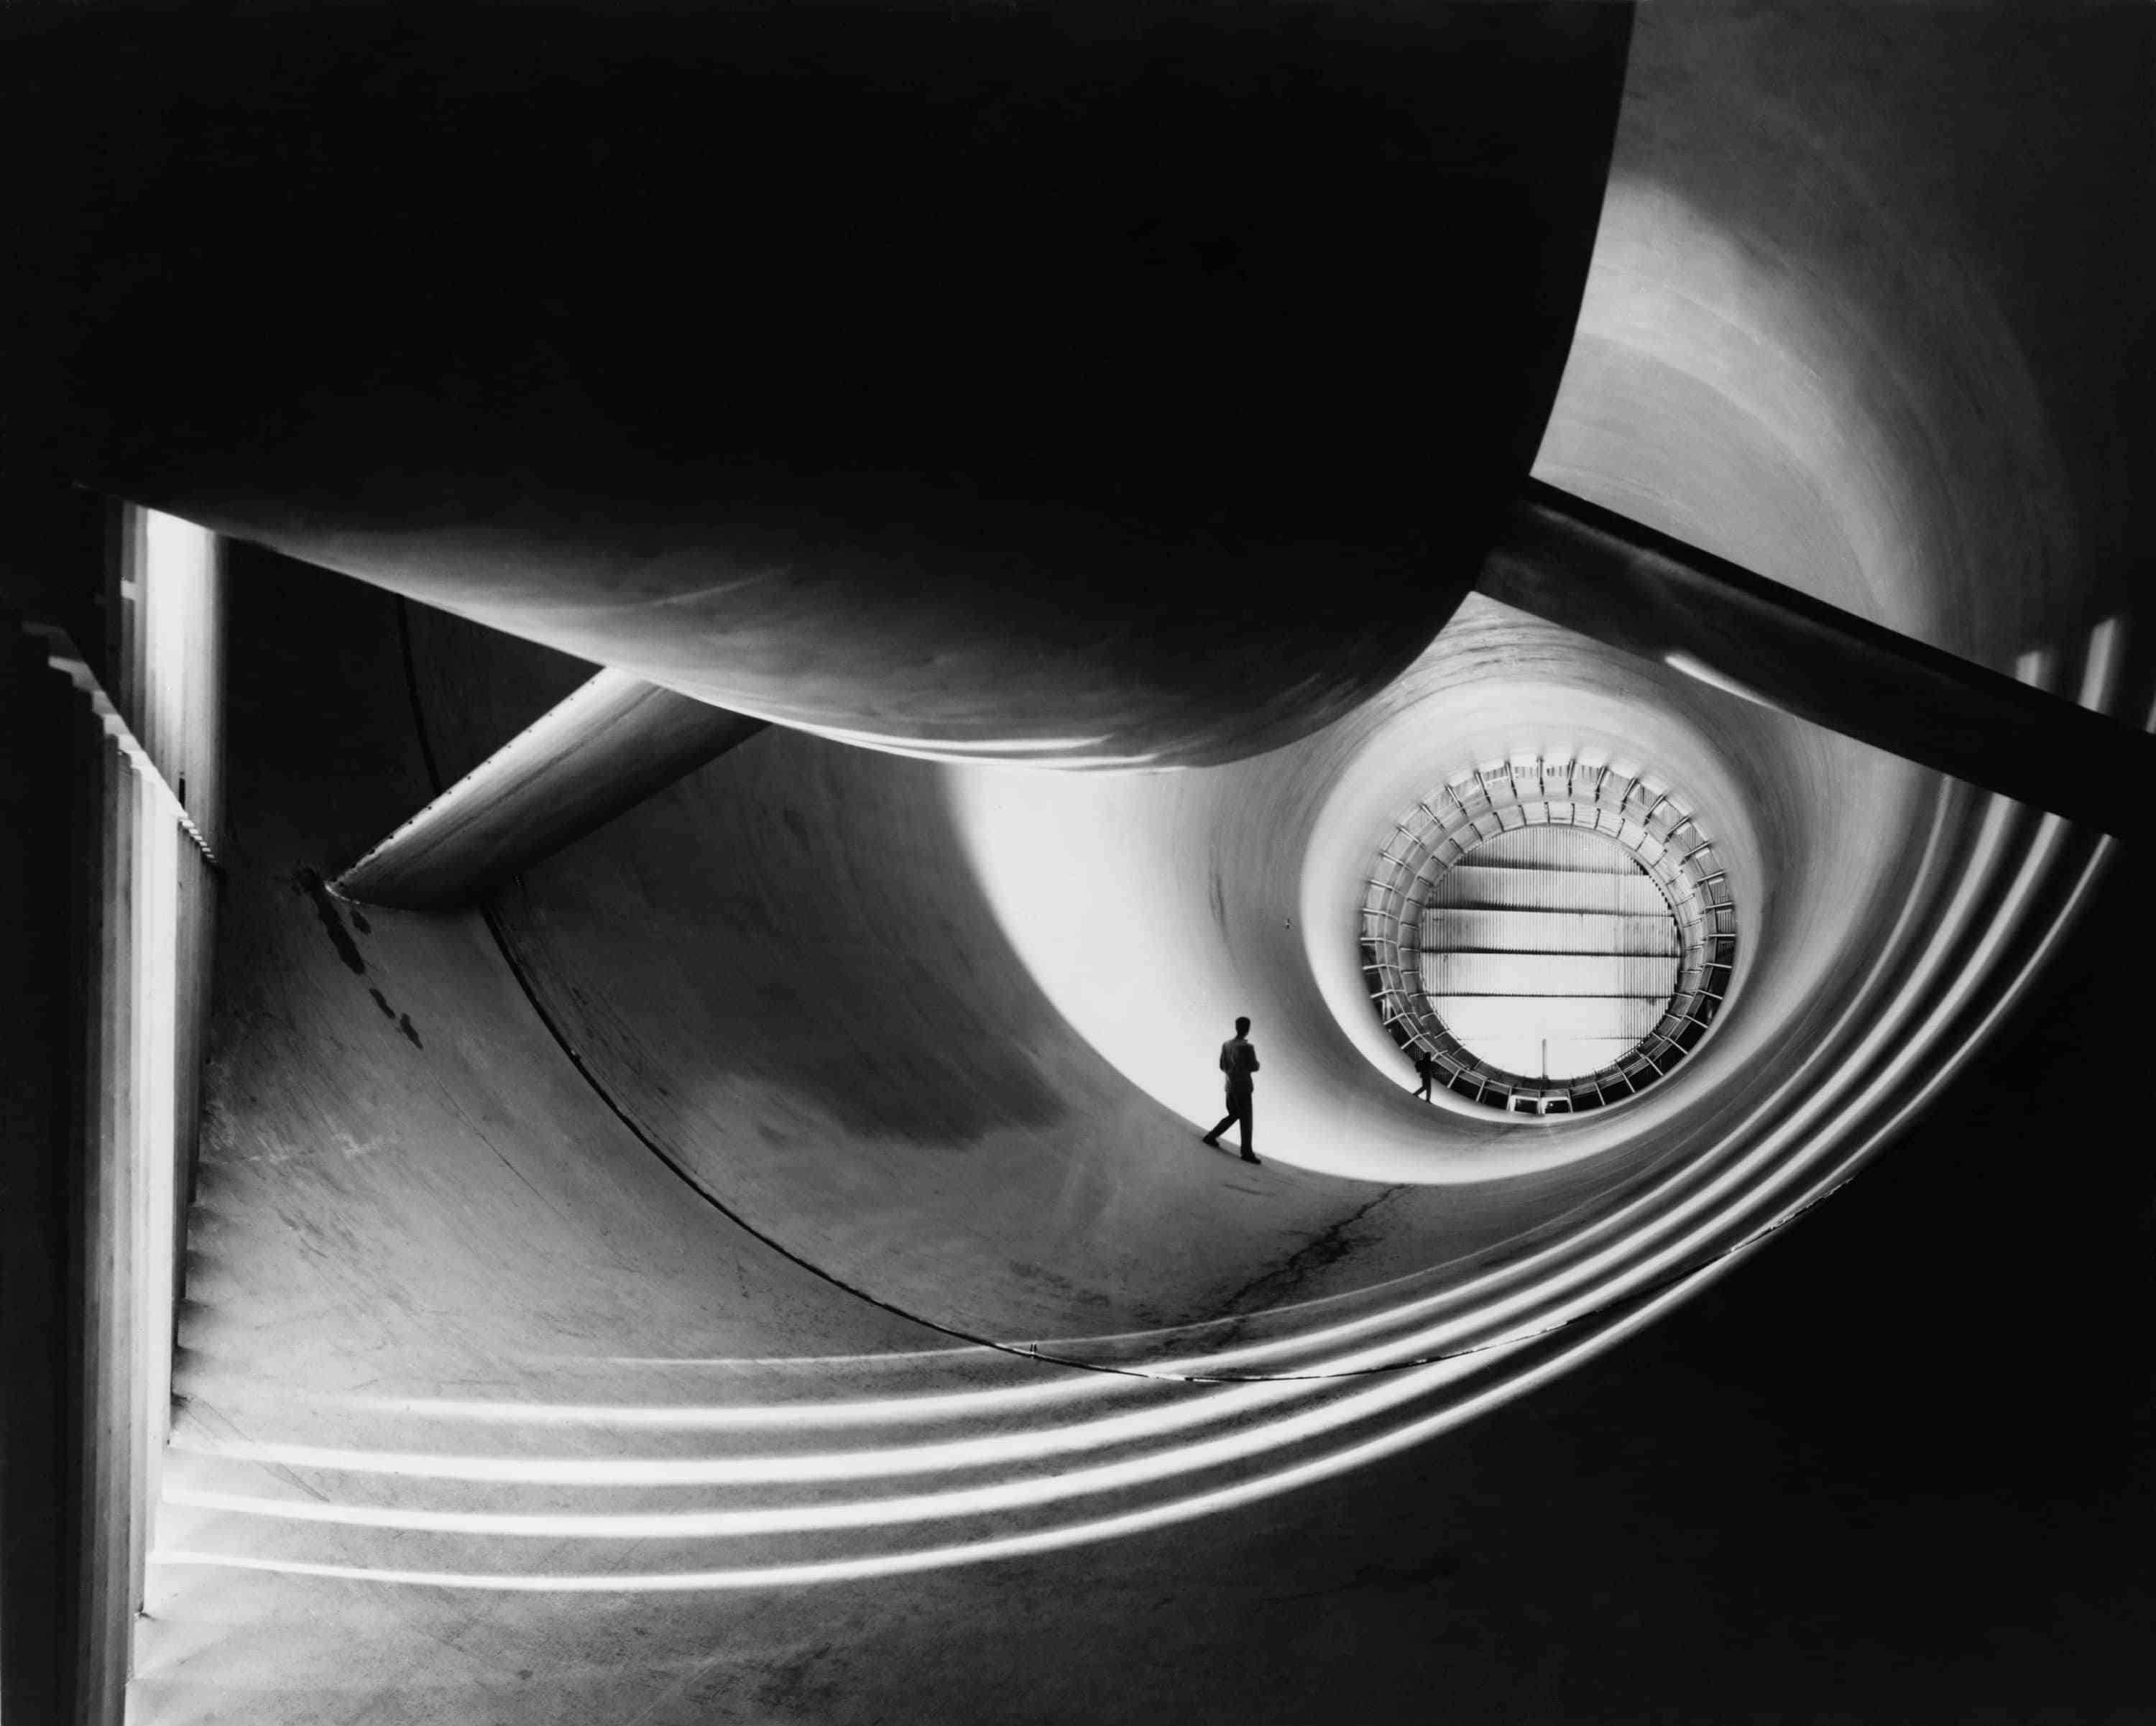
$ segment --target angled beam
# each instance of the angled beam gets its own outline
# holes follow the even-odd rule
[[[442,909],[464,904],[763,729],[765,722],[720,709],[609,669],[600,672],[408,819],[333,883],[341,896],[367,903],[416,909]]]
[[[1701,680],[2016,800],[2114,834],[2123,829],[2133,787],[2148,784],[2156,766],[2156,738],[1994,671],[1897,633],[1538,481],[1530,481],[1476,583],[1481,593],[1615,648],[1672,667]]]

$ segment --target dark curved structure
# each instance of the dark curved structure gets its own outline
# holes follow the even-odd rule
[[[1396,674],[1466,591],[1537,443],[1569,345],[1604,186],[1630,17],[1626,8],[1270,4],[1150,8],[823,4],[271,9],[221,15],[29,8],[10,13],[0,148],[51,164],[0,214],[36,243],[16,254],[10,379],[33,379],[13,445],[80,479],[659,684],[778,721],[898,748],[1087,764],[1200,765],[1276,745],[1346,712]]]

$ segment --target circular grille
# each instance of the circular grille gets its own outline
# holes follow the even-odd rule
[[[1380,849],[1368,883],[1360,932],[1365,979],[1384,1027],[1409,1058],[1430,1059],[1437,1082],[1466,1100],[1518,1114],[1565,1114],[1625,1100],[1666,1076],[1704,1037],[1726,996],[1736,957],[1736,910],[1722,863],[1688,805],[1663,783],[1599,765],[1538,756],[1459,774],[1406,813]]]

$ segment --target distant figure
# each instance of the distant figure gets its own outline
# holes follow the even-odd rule
[[[1260,1064],[1247,1035],[1251,1022],[1245,1017],[1235,1020],[1235,1036],[1221,1047],[1218,1066],[1225,1076],[1226,1115],[1203,1140],[1209,1145],[1219,1147],[1220,1135],[1232,1124],[1240,1121],[1242,1160],[1255,1164],[1260,1161],[1252,1150],[1252,1078]]]
[[[1415,1059],[1415,1066],[1420,1082],[1416,1094],[1424,1100],[1430,1100],[1433,1083],[1438,1074],[1438,1067],[1433,1058],[1426,1049],[1418,1049]]]

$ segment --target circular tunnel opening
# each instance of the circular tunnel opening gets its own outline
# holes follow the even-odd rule
[[[1657,778],[1599,762],[1537,755],[1460,771],[1401,816],[1376,853],[1362,909],[1361,952],[1366,986],[1387,1032],[1431,1086],[1514,1118],[1567,1115],[1620,1104],[1668,1077],[1708,1032],[1726,996],[1736,960],[1736,909],[1722,863],[1688,802]]]

